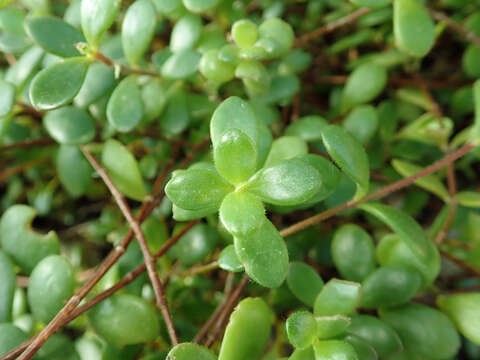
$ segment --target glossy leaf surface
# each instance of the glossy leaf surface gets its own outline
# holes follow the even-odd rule
[[[314,315],[319,316],[348,315],[354,312],[357,306],[359,305],[361,297],[361,288],[360,284],[336,279],[332,279],[326,284],[316,298],[314,306]]]
[[[311,307],[313,307],[316,298],[323,286],[323,281],[319,274],[310,266],[301,262],[290,262],[287,278],[287,284],[290,290],[293,294],[305,304]]]
[[[330,360],[334,359],[349,360],[359,360],[359,359],[354,349],[351,345],[346,342],[338,340],[329,340],[327,341],[319,341],[314,344],[315,360]]]
[[[232,192],[223,199],[221,204],[219,214],[221,222],[230,233],[235,236],[247,236],[258,230],[266,220],[264,205],[254,196],[246,192]]]
[[[220,268],[227,271],[240,272],[244,270],[244,268],[236,253],[234,245],[229,245],[224,248],[220,254],[218,261]]]
[[[121,132],[126,132],[130,131],[136,127],[140,121],[143,115],[143,104],[141,94],[134,77],[127,77],[115,88],[108,102],[107,109],[107,118],[110,124],[117,130]]]
[[[75,107],[67,106],[48,112],[44,118],[44,125],[51,137],[55,139],[59,143],[68,145],[81,144],[87,143],[92,140],[95,134],[95,125],[89,114],[83,110]]]
[[[167,356],[166,360],[191,360],[195,359],[200,360],[215,360],[218,358],[210,350],[197,344],[191,343],[181,343],[172,348],[169,352]]]
[[[81,24],[83,32],[89,44],[97,48],[100,38],[103,34],[114,22],[121,5],[121,0],[82,0],[81,7]]]
[[[313,315],[309,312],[304,311],[300,311],[294,313],[287,319],[286,326],[287,335],[290,342],[295,348],[303,349],[311,346],[316,338],[317,332],[317,326],[316,321]]]

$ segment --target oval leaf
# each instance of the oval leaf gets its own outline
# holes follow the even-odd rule
[[[128,132],[134,129],[139,123],[143,115],[143,103],[141,93],[136,83],[136,79],[133,77],[127,77],[115,88],[108,102],[107,109],[107,118],[112,127],[121,132]]]
[[[310,312],[303,311],[299,311],[294,313],[287,319],[286,326],[287,335],[289,340],[292,345],[296,348],[304,349],[311,346],[316,338],[317,334],[317,327],[316,320]]]
[[[319,274],[310,266],[301,262],[290,262],[287,278],[287,285],[291,292],[299,299],[308,306],[313,307],[316,298],[322,289],[323,285],[323,281]]]
[[[314,315],[319,316],[348,315],[355,311],[360,302],[361,294],[361,288],[360,284],[336,279],[332,279],[326,284],[316,298],[314,306]]]
[[[114,22],[121,5],[121,0],[82,0],[81,5],[81,22],[83,33],[89,44],[95,48],[96,48],[102,35]]]
[[[167,356],[166,360],[190,360],[194,359],[199,360],[216,360],[217,358],[210,350],[204,347],[197,344],[191,343],[181,343],[172,348],[169,352]]]
[[[87,112],[81,109],[75,107],[67,106],[47,113],[43,120],[46,129],[50,136],[60,143],[70,145],[88,143],[95,135],[95,124]]]

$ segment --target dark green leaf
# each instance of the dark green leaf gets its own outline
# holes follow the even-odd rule
[[[95,135],[95,124],[87,112],[81,109],[74,107],[69,106],[48,112],[44,119],[44,125],[50,136],[60,143],[70,145],[81,144],[88,143]]]
[[[308,306],[313,307],[316,298],[323,286],[323,281],[319,274],[310,266],[301,262],[290,262],[287,278],[287,284],[291,292],[299,299]]]
[[[329,340],[327,341],[319,341],[314,344],[315,360],[330,360],[334,359],[349,360],[360,360],[357,355],[354,348],[348,343],[343,341],[337,340]]]

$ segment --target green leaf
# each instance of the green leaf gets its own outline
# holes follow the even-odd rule
[[[368,158],[364,148],[362,146],[355,138],[340,127],[335,125],[329,125],[323,129],[322,136],[323,142],[328,152],[343,171],[357,183],[357,192],[355,196],[357,199],[362,197],[368,193],[370,172],[369,174],[369,167]]]
[[[188,126],[190,122],[190,115],[188,110],[188,106],[186,94],[180,90],[170,96],[167,103],[166,108],[160,120],[160,123],[163,131],[164,131],[169,135],[177,135],[183,132]]]
[[[28,337],[22,330],[10,323],[4,323],[0,325],[0,356],[4,355],[8,352],[24,342],[24,341],[28,340]]]
[[[173,215],[173,219],[177,221],[188,221],[205,217],[212,214],[216,213],[219,209],[215,206],[209,207],[198,210],[188,210],[181,208],[174,204],[173,203],[172,209]]]
[[[423,359],[447,359],[456,355],[460,347],[460,338],[453,324],[446,315],[437,310],[427,306],[419,304],[409,304],[404,306],[388,309],[379,309],[380,318],[391,325],[399,335],[404,345],[406,350],[418,355]]]
[[[31,227],[31,223],[36,215],[36,211],[31,207],[24,205],[13,205],[6,210],[3,215],[0,222],[0,240],[2,248],[14,261],[18,265],[27,273],[30,273],[33,269],[44,257],[54,254],[58,254],[60,250],[58,237],[55,232],[51,231],[44,235],[36,233]]]
[[[192,49],[197,42],[200,36],[202,28],[202,21],[200,17],[196,15],[192,14],[186,14],[175,24],[172,30],[170,41],[170,49],[174,52],[187,49]]]
[[[219,83],[219,84],[224,83],[233,79],[235,75],[235,68],[234,64],[223,61],[219,58],[219,53],[218,49],[210,49],[204,53],[200,61],[199,66],[199,72],[209,80]]]
[[[362,299],[361,306],[367,308],[389,307],[404,304],[414,297],[420,289],[422,285],[422,276],[417,270],[409,267],[401,266],[385,266],[379,268],[369,275],[362,283]]]
[[[286,160],[292,159],[298,156],[306,155],[308,152],[308,146],[306,142],[302,139],[298,137],[290,136],[282,136],[282,137],[275,139],[272,144],[267,158],[265,162],[264,167],[271,167],[280,163]]]
[[[233,185],[237,185],[249,179],[255,172],[257,166],[256,162],[257,158],[257,153],[255,145],[249,137],[239,129],[233,128],[227,130],[221,137],[214,149],[214,159],[215,165],[219,173],[228,181]]]
[[[102,162],[110,177],[121,193],[130,198],[140,201],[142,201],[147,194],[146,192],[144,183],[136,160],[129,150],[119,142],[113,139],[110,139],[105,142],[102,153]]]
[[[426,284],[431,284],[439,273],[440,269],[440,259],[438,251],[436,247],[425,235],[424,231],[416,221],[404,212],[379,203],[368,203],[359,205],[359,208],[373,215],[393,229],[394,231],[407,246],[415,258],[416,267],[423,275]]]
[[[311,346],[316,338],[317,334],[317,325],[316,321],[314,317],[310,312],[304,311],[298,311],[289,316],[286,322],[286,329],[288,338],[291,344],[296,348],[304,349]]]
[[[415,57],[422,57],[428,54],[434,44],[435,38],[435,26],[428,13],[419,0],[394,0],[394,17],[393,21],[395,41],[398,48],[403,51]]]
[[[218,173],[214,171],[201,168],[197,168],[175,172],[170,180],[165,187],[165,191],[170,200],[175,204],[186,210],[200,210],[204,208],[219,208],[223,199],[229,192],[233,191],[233,187],[220,177]]]
[[[73,26],[62,20],[54,17],[45,16],[43,17],[34,17],[28,18],[25,22],[25,28],[27,33],[32,40],[46,51],[55,55],[62,57],[73,57],[81,55],[75,46],[76,43],[84,42],[85,40],[82,34],[75,28]]]
[[[137,65],[139,61],[147,50],[152,40],[155,31],[156,23],[156,14],[155,9],[150,0],[137,0],[127,10],[123,21],[121,34],[122,36],[122,46],[126,57],[131,65]]]
[[[313,346],[315,354],[315,360],[330,360],[334,359],[349,360],[359,360],[354,348],[348,343],[343,341],[337,340],[328,340],[326,341],[317,341]]]
[[[315,356],[314,354],[313,347],[308,347],[310,348],[302,349],[296,349],[293,353],[288,359],[289,360],[315,360]]]
[[[476,145],[478,145],[480,141],[480,80],[478,80],[474,83],[473,87],[474,107],[474,115],[475,115],[474,119],[474,123],[471,134],[471,141]]]
[[[317,141],[321,140],[322,132],[323,128],[328,124],[326,120],[323,117],[315,115],[307,116],[298,119],[294,122],[287,126],[285,130],[285,136],[295,136],[300,138],[308,142]]]
[[[22,88],[33,73],[36,70],[44,56],[44,53],[42,49],[36,46],[33,46],[28,50],[18,59],[17,63],[9,68],[5,75],[5,80],[12,83],[18,88]]]
[[[46,324],[52,320],[55,315],[59,312],[69,298],[73,295],[75,283],[72,266],[64,257],[57,255],[52,255],[45,258],[39,263],[35,267],[31,274],[27,293],[29,305],[33,315],[39,321]]]
[[[61,145],[57,153],[56,162],[57,172],[62,185],[69,194],[74,197],[78,197],[85,194],[89,188],[92,182],[93,169],[89,163],[85,158],[79,148],[75,146]]]
[[[8,82],[0,79],[0,93],[3,95],[0,99],[0,116],[4,116],[9,114],[12,110],[15,102],[16,92],[15,86]]]
[[[453,121],[449,118],[444,117],[440,119],[431,113],[427,113],[412,122],[411,122],[402,128],[397,134],[397,138],[406,138],[429,144],[435,145],[441,148],[445,148],[453,131]]]
[[[445,296],[439,296],[437,299],[437,303],[441,311],[448,315],[452,320],[461,334],[471,341],[478,345],[480,344],[480,293],[470,293],[466,294],[457,294]]]
[[[317,170],[313,167],[299,160],[294,159],[292,160],[287,160],[271,167],[262,169],[258,172],[245,184],[243,188],[259,197],[261,200],[274,205],[298,205],[307,201],[320,190],[321,182],[321,178]]]
[[[360,284],[336,279],[332,279],[326,284],[316,298],[314,306],[314,315],[319,316],[348,315],[353,313],[356,309],[360,302],[361,294],[361,288]]]
[[[420,187],[436,195],[445,201],[448,201],[450,197],[449,193],[444,184],[438,178],[435,174],[429,174],[416,180],[414,183]],[[405,178],[409,177],[423,170],[423,168],[414,164],[398,159],[393,159],[392,164],[393,168]]]
[[[379,121],[377,111],[373,106],[369,105],[362,105],[353,109],[351,113],[346,117],[343,124],[346,130],[360,142],[360,143],[365,144],[369,142],[373,137],[377,130]]]
[[[81,7],[81,24],[83,33],[88,42],[93,48],[97,48],[101,37],[106,30],[112,25],[115,20],[121,5],[121,0],[82,0]]]
[[[16,286],[16,277],[13,264],[7,254],[0,250],[0,323],[8,322],[11,321],[12,309],[15,288]]]
[[[373,346],[379,357],[383,359],[400,352],[403,350],[403,345],[399,336],[396,332],[390,325],[376,317],[368,315],[357,315],[351,318],[351,323],[348,329],[348,332],[357,336],[363,339]]]
[[[388,5],[393,1],[391,0],[351,0],[351,2],[360,7],[367,7],[375,9],[375,8],[379,8],[384,7]]]
[[[475,191],[461,191],[456,194],[456,198],[459,204],[463,206],[475,208],[480,208],[480,193]]]
[[[141,93],[136,83],[135,77],[127,77],[115,88],[107,104],[107,118],[112,127],[121,132],[128,132],[134,129],[139,123],[143,115],[143,103]]]
[[[247,19],[242,19],[235,22],[232,26],[232,37],[235,43],[241,48],[247,48],[253,46],[257,40],[259,35],[257,25],[251,21]]]
[[[259,26],[258,30],[260,39],[267,39],[273,41],[274,45],[272,48],[266,48],[267,52],[271,58],[280,56],[285,54],[289,51],[293,44],[294,38],[295,36],[292,27],[286,22],[278,18],[271,18],[266,20]]]
[[[210,350],[204,347],[197,344],[191,343],[181,343],[172,348],[169,352],[167,356],[166,360],[215,360],[218,358]]]
[[[270,329],[273,319],[271,311],[265,302],[260,298],[247,298],[240,302],[230,317],[221,346],[218,360],[234,360],[259,359],[263,353],[270,337]]]
[[[169,251],[169,255],[179,260],[187,266],[200,262],[213,252],[218,242],[218,234],[215,229],[205,224],[199,223],[192,227]],[[175,230],[180,230],[182,226],[178,226]]]
[[[328,316],[316,317],[317,329],[317,335],[319,339],[324,340],[339,336],[339,335],[343,334],[350,324],[350,318],[342,315],[336,315],[334,316]]]
[[[316,298],[322,289],[324,283],[319,274],[310,266],[301,262],[290,262],[287,278],[287,285],[291,292],[306,305],[313,307]]]
[[[331,245],[331,252],[333,261],[340,274],[347,280],[361,282],[376,269],[375,254],[375,249],[373,241],[370,235],[360,227],[352,224],[341,226],[335,233]]]
[[[246,272],[254,281],[265,287],[271,288],[280,286],[286,278],[288,270],[288,252],[284,241],[273,224],[267,219],[256,233],[246,238],[242,237],[234,237],[234,244],[238,257],[243,264]]]
[[[66,106],[59,109],[48,112],[43,119],[45,127],[50,136],[60,143],[69,145],[82,144],[87,143],[92,140],[95,135],[95,124],[87,112],[78,108],[70,106]]]
[[[173,54],[167,59],[162,68],[162,75],[167,78],[174,79],[185,79],[195,74],[198,68],[200,62],[201,56],[197,51],[188,48],[177,51]]]
[[[246,192],[232,192],[224,198],[220,207],[219,214],[221,222],[230,233],[235,236],[247,236],[258,230],[262,226],[266,219],[264,206],[256,197]]]
[[[343,96],[343,100],[344,106],[348,108],[367,103],[373,100],[382,92],[386,85],[387,81],[387,71],[383,66],[372,63],[366,63],[355,69],[349,77],[344,89]]]
[[[190,11],[194,13],[204,13],[212,9],[219,4],[220,0],[183,0],[183,3],[186,8]]]
[[[67,59],[62,62],[56,63],[39,72],[33,79],[31,84],[29,93],[32,104],[39,110],[49,110],[57,108],[70,102],[79,91],[83,83],[90,63],[88,59],[81,57]]]
[[[90,65],[87,71],[85,79],[82,86],[74,99],[74,104],[80,108],[84,108],[90,105],[108,93],[115,85],[114,69],[102,63],[97,62]]]
[[[244,271],[244,267],[238,258],[235,249],[234,245],[229,245],[224,248],[220,254],[218,261],[220,268],[227,271],[236,272],[240,272]]]
[[[127,294],[116,294],[101,302],[94,307],[88,312],[88,316],[90,323],[98,334],[108,342],[118,347],[122,347],[131,344],[135,344],[153,341],[160,334],[160,327],[155,308],[150,303],[139,297]]]

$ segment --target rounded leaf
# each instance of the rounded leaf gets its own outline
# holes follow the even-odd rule
[[[291,316],[289,316],[286,322],[286,329],[288,338],[291,344],[296,348],[304,349],[312,345],[317,335],[317,327],[316,320],[310,312],[302,311],[293,313]]]
[[[127,77],[115,88],[107,104],[107,118],[112,127],[121,132],[128,132],[134,129],[139,123],[143,115],[143,103],[141,93],[136,83],[136,79],[133,77]]]
[[[197,42],[200,36],[202,28],[202,21],[200,17],[196,15],[192,14],[186,14],[176,23],[172,30],[170,41],[170,50],[174,52],[187,49],[192,49]]]
[[[319,339],[328,339],[339,336],[339,335],[343,334],[350,324],[350,318],[342,315],[336,315],[334,316],[326,316],[316,317],[317,327],[317,335]]]
[[[332,279],[326,284],[316,298],[314,305],[314,315],[319,316],[348,315],[355,311],[360,302],[361,296],[361,288],[360,284],[336,279]]]
[[[235,68],[234,64],[229,63],[219,58],[219,53],[218,49],[210,49],[204,53],[200,61],[199,66],[199,70],[201,74],[207,78],[207,79],[221,84],[222,83],[229,81],[233,79],[235,75]]]
[[[285,130],[285,135],[290,136],[295,136],[300,138],[308,142],[315,141],[320,141],[323,128],[328,124],[326,120],[322,117],[317,115],[310,115],[312,116],[307,116],[297,119],[294,123],[289,124]]]
[[[264,167],[270,167],[278,164],[285,160],[286,160],[305,155],[308,153],[308,146],[306,142],[302,139],[298,137],[292,136],[282,136],[282,137],[275,139],[272,144],[267,158],[265,162]]]
[[[220,254],[218,261],[220,268],[227,271],[235,272],[239,272],[244,271],[244,267],[240,260],[239,260],[237,255],[235,249],[234,245],[229,245],[224,248]]]
[[[345,106],[351,107],[369,102],[377,97],[382,92],[386,85],[387,81],[387,72],[384,66],[373,63],[367,63],[355,69],[349,77],[344,89],[343,100]]]
[[[290,262],[287,278],[287,285],[291,292],[299,299],[308,306],[313,307],[316,298],[322,289],[323,285],[323,281],[319,274],[310,266],[301,262]]]
[[[68,106],[48,112],[43,119],[45,127],[50,136],[60,143],[70,145],[87,143],[92,140],[95,135],[95,124],[87,112],[81,109],[72,106]]]
[[[11,321],[12,308],[16,283],[16,275],[14,269],[13,264],[9,257],[4,252],[0,250],[0,323],[8,322]]]
[[[360,143],[365,144],[369,142],[375,134],[378,127],[378,115],[376,110],[373,106],[369,105],[361,105],[352,110],[352,112],[348,115],[344,121],[344,125],[345,129],[357,139]]]
[[[334,359],[349,360],[359,360],[356,352],[352,345],[344,341],[336,340],[330,340],[326,341],[319,341],[315,343],[313,347],[315,355],[315,360],[330,360]]]
[[[198,68],[201,57],[200,53],[197,52],[191,49],[183,49],[176,52],[169,57],[163,65],[162,70],[162,75],[167,78],[174,79],[185,79],[195,74]]]
[[[183,0],[183,3],[186,9],[194,13],[203,13],[208,11],[214,8],[221,1],[219,0]]]
[[[74,104],[80,108],[84,108],[90,105],[108,93],[113,87],[115,83],[114,69],[102,63],[97,62],[90,65],[86,74],[86,76],[82,86],[74,99]]]
[[[232,26],[232,37],[235,43],[241,48],[247,48],[254,45],[257,40],[259,35],[257,25],[251,21],[247,19],[242,19],[235,22]]]
[[[219,236],[215,229],[203,223],[199,223],[194,226],[170,249],[169,254],[179,260],[185,265],[191,265],[200,262],[213,252],[217,244]]]
[[[91,184],[93,169],[77,146],[61,145],[57,153],[56,162],[57,172],[62,185],[71,196],[77,197],[85,194]]]
[[[277,57],[285,54],[289,51],[293,44],[294,38],[294,33],[292,27],[286,22],[281,19],[277,18],[271,18],[266,20],[259,26],[258,30],[260,39],[267,39],[272,40],[276,43],[271,49],[265,48],[269,54],[270,57]]]
[[[191,343],[181,343],[172,348],[167,355],[166,360],[216,360],[217,358],[210,350],[204,347],[197,344]]]
[[[81,5],[81,24],[83,33],[89,44],[95,48],[96,48],[102,35],[114,22],[121,5],[121,0],[82,0]]]
[[[480,194],[479,192],[471,191],[461,191],[456,194],[456,198],[459,204],[463,206],[475,208],[480,208]]]
[[[15,102],[16,92],[15,86],[8,82],[0,79],[0,92],[2,95],[0,99],[0,116],[4,116],[8,114],[12,111]]]

